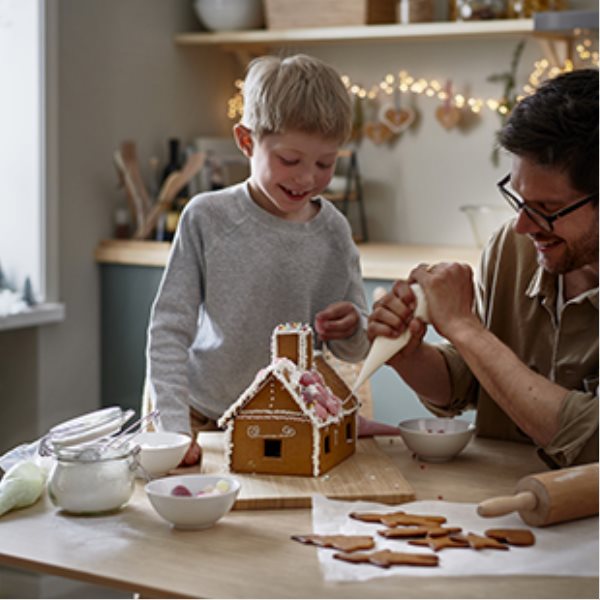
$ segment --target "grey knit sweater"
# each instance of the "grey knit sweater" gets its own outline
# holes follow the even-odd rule
[[[323,199],[317,199],[322,209],[307,223],[288,222],[268,213],[252,201],[246,182],[226,189],[197,195],[184,210],[171,252],[151,313],[147,349],[148,381],[154,404],[161,412],[161,425],[168,430],[190,432],[189,405],[211,419],[218,419],[252,381],[259,369],[269,365],[271,332],[281,322],[303,322],[313,325],[316,313],[335,301],[351,301],[361,313],[361,328],[350,338],[329,343],[329,348],[340,358],[353,362],[363,359],[368,349],[366,334],[366,306],[357,251],[347,221],[332,204]]]

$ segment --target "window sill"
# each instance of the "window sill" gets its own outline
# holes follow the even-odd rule
[[[39,326],[63,321],[65,317],[65,305],[61,303],[44,303],[36,306],[29,310],[12,315],[0,316],[0,331],[12,330],[14,329]]]

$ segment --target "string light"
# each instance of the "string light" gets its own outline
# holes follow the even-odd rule
[[[388,72],[379,83],[367,88],[355,82],[347,75],[342,75],[342,81],[350,94],[360,99],[374,100],[381,94],[392,95],[396,90],[403,94],[412,94],[451,102],[459,109],[465,108],[475,114],[479,114],[484,108],[504,116],[509,112],[505,99],[470,97],[466,97],[459,93],[449,96],[437,79],[428,80],[412,76],[405,70],[400,70],[397,75]],[[543,58],[535,62],[521,93],[517,98],[517,101],[533,93],[545,79],[552,79],[561,73],[574,70],[575,66],[573,61],[567,58],[561,67],[551,65],[547,59]],[[577,62],[585,66],[598,68],[599,60],[598,50],[593,50],[593,43],[591,39],[585,38],[576,42],[574,47]],[[234,84],[238,91],[228,100],[227,111],[228,117],[233,120],[237,119],[241,116],[243,108],[243,100],[241,92],[244,81],[237,79]],[[576,36],[582,32],[575,32]]]

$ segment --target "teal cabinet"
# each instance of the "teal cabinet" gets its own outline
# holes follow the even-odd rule
[[[101,402],[103,407],[116,405],[126,408],[132,408],[139,414],[146,369],[145,352],[147,330],[152,303],[156,295],[163,271],[163,267],[153,267],[104,263],[100,265],[101,289]]]

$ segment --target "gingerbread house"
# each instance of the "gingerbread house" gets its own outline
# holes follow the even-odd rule
[[[226,463],[232,472],[287,475],[319,476],[355,453],[359,401],[320,352],[313,351],[312,331],[309,325],[292,323],[279,325],[273,332],[271,344],[271,363],[259,372],[251,384],[219,420],[219,426],[225,428]]]

